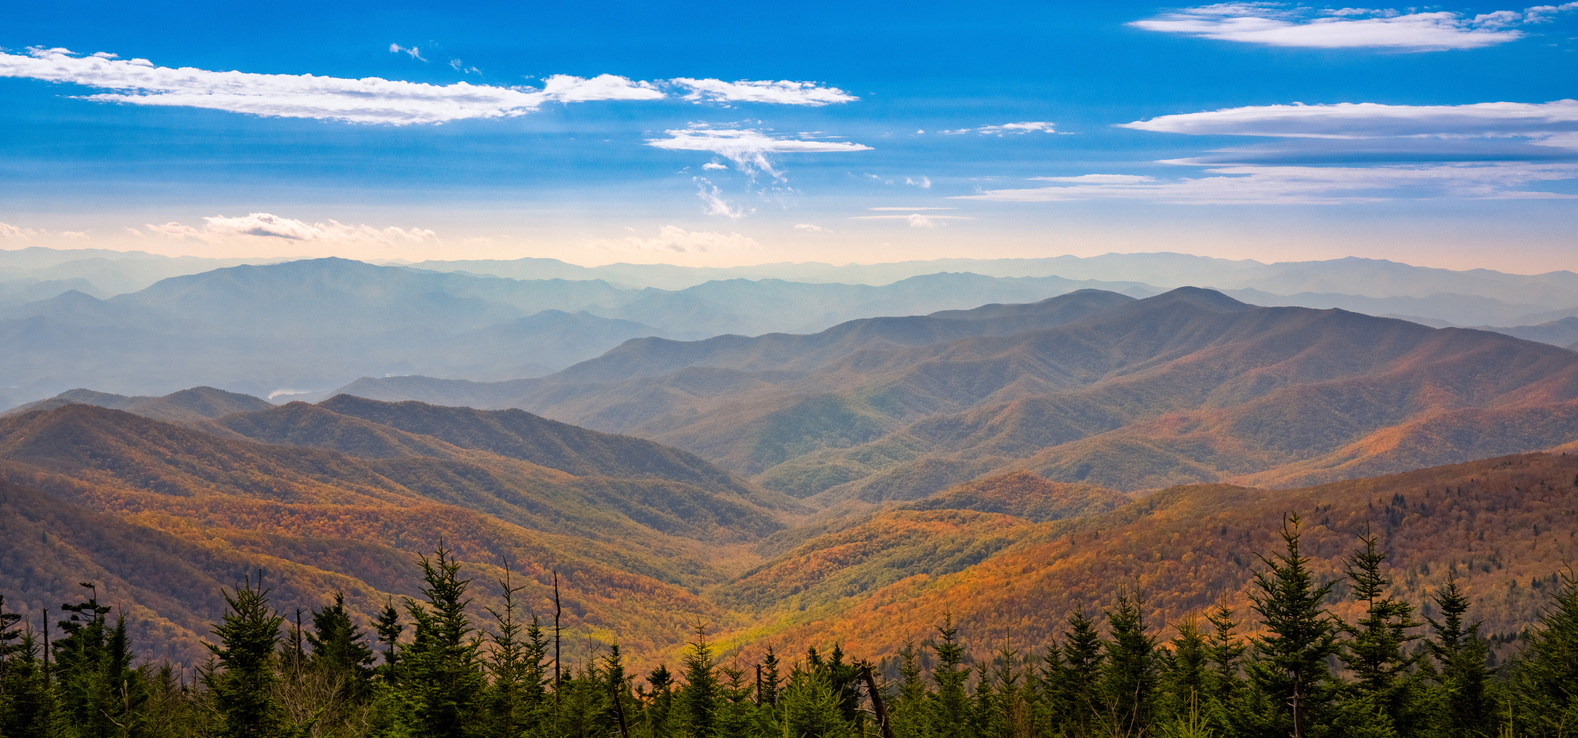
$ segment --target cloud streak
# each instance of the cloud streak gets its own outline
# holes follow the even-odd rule
[[[1054,123],[1041,121],[1020,122],[941,131],[948,135],[959,135],[971,133],[977,133],[983,135],[994,135],[1000,137],[1007,135],[1021,135],[1034,132],[1047,133],[1056,133]]]
[[[859,98],[836,88],[819,86],[814,83],[790,81],[746,81],[726,82],[716,79],[674,78],[670,83],[688,91],[683,97],[688,100],[729,103],[742,102],[805,106],[821,106],[855,101]]]
[[[1367,103],[1345,103],[1329,105],[1279,105],[1244,107],[1165,116],[1120,125],[1129,129],[1183,134],[1338,139],[1393,138],[1528,138],[1537,143],[1578,148],[1578,100],[1562,100],[1539,104],[1499,102],[1449,106],[1414,106]]]
[[[1338,10],[1325,10],[1267,2],[1217,4],[1184,9],[1127,24],[1144,30],[1218,40],[1271,46],[1337,49],[1342,48],[1378,48],[1417,51],[1433,51],[1482,48],[1514,41],[1527,35],[1516,26],[1541,22],[1573,5],[1541,6],[1524,11],[1500,11],[1471,17],[1453,12],[1408,12],[1346,8]]]
[[[1126,175],[1088,175],[1084,177],[1044,178],[1060,184],[1034,188],[990,190],[957,199],[1009,202],[1059,202],[1089,200],[1140,200],[1179,204],[1227,204],[1278,205],[1358,203],[1408,198],[1502,199],[1559,199],[1570,195],[1522,189],[1531,184],[1578,178],[1578,164],[1501,163],[1374,167],[1332,167],[1239,165],[1208,168],[1209,176],[1164,180]]]
[[[394,246],[431,243],[437,240],[437,234],[430,229],[387,227],[381,229],[366,225],[351,225],[332,220],[314,223],[283,217],[268,213],[255,212],[244,216],[213,216],[205,218],[203,227],[197,228],[176,222],[143,226],[148,232],[169,238],[186,239],[208,242],[221,242],[252,238],[348,245]]]
[[[665,131],[669,138],[647,140],[649,146],[665,150],[706,152],[726,158],[740,170],[753,175],[757,172],[764,172],[776,178],[782,178],[769,159],[769,154],[844,153],[871,150],[871,147],[856,143],[812,139],[775,137],[756,129],[715,129],[698,127]]]
[[[646,82],[608,74],[587,78],[565,75],[548,76],[541,88],[477,85],[461,82],[443,86],[370,77],[357,79],[310,75],[265,74],[157,66],[145,59],[121,59],[107,52],[83,57],[64,49],[33,48],[26,54],[0,53],[0,77],[25,78],[71,84],[107,91],[85,96],[87,100],[147,106],[204,108],[267,117],[303,118],[390,125],[435,124],[461,120],[512,117],[530,113],[549,103],[658,100],[668,97],[663,88],[676,86],[689,91],[684,99],[758,102],[797,105],[822,105],[856,99],[839,90],[804,82],[725,82],[684,78],[670,82]],[[421,58],[417,49],[392,44],[389,51]]]

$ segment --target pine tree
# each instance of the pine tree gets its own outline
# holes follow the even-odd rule
[[[1100,679],[1103,667],[1104,643],[1091,618],[1077,611],[1069,620],[1069,628],[1064,634],[1063,658],[1065,663],[1063,686],[1069,712],[1065,723],[1070,734],[1080,736],[1091,735],[1091,723],[1100,718],[1103,712],[1103,701]]]
[[[223,738],[275,738],[285,731],[284,711],[272,695],[278,679],[275,662],[276,652],[284,617],[273,612],[268,605],[268,590],[263,589],[261,572],[255,587],[249,581],[233,593],[222,592],[227,604],[227,612],[213,630],[221,642],[217,645],[207,644],[217,663],[218,669],[209,675],[209,686],[220,718],[215,733]]]
[[[923,738],[934,734],[928,719],[928,701],[930,694],[924,681],[914,643],[908,642],[900,651],[900,679],[897,697],[891,701],[889,708],[890,718],[894,734],[903,738]]]
[[[761,705],[767,707],[777,707],[779,692],[781,683],[780,662],[772,645],[767,645],[761,666],[761,675],[758,699]]]
[[[513,738],[524,733],[532,721],[528,714],[529,705],[523,698],[523,682],[527,679],[526,644],[523,639],[522,626],[517,615],[516,597],[523,587],[513,585],[511,573],[507,561],[503,566],[504,576],[496,582],[501,590],[503,610],[486,609],[493,620],[494,629],[490,636],[492,648],[484,662],[492,679],[485,699],[489,734],[503,738]]]
[[[24,627],[13,641],[9,643],[3,670],[0,674],[0,736],[7,738],[46,738],[51,720],[51,704],[41,659],[41,648],[30,627]]]
[[[797,668],[792,670],[781,700],[781,735],[799,738],[853,738],[858,735],[853,725],[844,719],[840,697],[824,671]]]
[[[1033,724],[1037,735],[1052,736],[1069,733],[1064,727],[1069,723],[1071,711],[1068,686],[1070,678],[1063,659],[1063,650],[1054,642],[1047,645],[1033,683],[1035,696],[1032,710]]]
[[[718,723],[717,716],[720,694],[711,643],[706,639],[706,625],[698,623],[695,629],[695,639],[690,643],[685,656],[685,685],[681,698],[687,727],[691,735],[700,738],[709,738],[718,734]]]
[[[1494,717],[1494,707],[1487,691],[1491,675],[1487,666],[1488,646],[1479,633],[1479,624],[1467,624],[1465,617],[1471,602],[1458,586],[1455,577],[1449,577],[1447,583],[1431,597],[1441,612],[1441,620],[1426,617],[1435,636],[1426,643],[1435,663],[1434,675],[1435,685],[1431,701],[1433,718],[1430,722],[1435,735],[1454,736],[1490,735]]]
[[[1171,722],[1187,722],[1191,716],[1198,717],[1201,712],[1200,705],[1206,698],[1208,681],[1211,675],[1210,655],[1205,636],[1201,633],[1196,619],[1192,616],[1184,619],[1177,627],[1178,634],[1171,640],[1171,653],[1164,658],[1165,677],[1163,677],[1165,701],[1162,711]]]
[[[1026,684],[1025,671],[1019,651],[1006,642],[995,654],[993,661],[998,716],[994,725],[999,736],[1027,736],[1031,728],[1031,695]]]
[[[387,672],[391,670],[396,662],[397,656],[396,651],[399,639],[404,629],[404,625],[400,621],[400,614],[391,597],[379,612],[374,622],[374,629],[377,635],[377,641],[385,646],[382,654],[383,660],[382,671]]]
[[[1272,712],[1266,719],[1275,733],[1301,738],[1314,734],[1312,728],[1323,724],[1333,693],[1327,659],[1338,653],[1337,625],[1322,604],[1335,582],[1317,584],[1309,566],[1309,559],[1300,552],[1300,520],[1296,514],[1285,517],[1281,534],[1286,548],[1283,554],[1259,557],[1266,569],[1256,572],[1250,598],[1269,635],[1252,640],[1252,658],[1246,668],[1253,684],[1264,695]]]
[[[1346,629],[1351,635],[1351,641],[1340,657],[1358,680],[1353,689],[1359,698],[1358,705],[1365,720],[1379,720],[1375,729],[1399,731],[1400,735],[1411,735],[1420,720],[1414,713],[1418,680],[1411,672],[1417,659],[1404,652],[1409,643],[1418,637],[1409,632],[1422,624],[1413,619],[1413,606],[1389,596],[1391,582],[1381,569],[1388,555],[1379,549],[1377,537],[1368,535],[1361,537],[1362,546],[1350,554],[1346,561],[1346,572],[1357,600],[1365,604],[1365,611],[1358,623]]]
[[[343,680],[346,686],[344,692],[347,696],[358,697],[366,693],[375,656],[359,627],[352,621],[345,607],[343,592],[336,592],[333,604],[312,612],[312,630],[304,636],[313,650],[311,661],[314,667],[325,670]]]
[[[647,674],[648,691],[640,695],[644,704],[644,719],[641,725],[640,735],[648,736],[670,736],[673,732],[675,718],[673,714],[675,698],[672,673],[662,663]]]
[[[1517,671],[1516,685],[1522,702],[1521,718],[1527,723],[1528,732],[1537,736],[1569,736],[1578,733],[1578,579],[1569,573],[1562,576],[1562,587],[1541,617],[1537,626],[1530,635]]]
[[[403,672],[401,686],[411,701],[415,720],[413,731],[417,736],[451,738],[469,735],[479,727],[476,720],[484,685],[479,656],[480,645],[465,610],[470,601],[465,595],[470,580],[459,578],[460,565],[442,542],[432,557],[419,557],[425,583],[421,591],[427,604],[407,598],[406,607],[415,624],[413,641],[400,657]]]
[[[62,605],[62,610],[70,614],[69,618],[58,623],[64,634],[53,646],[56,705],[54,712],[58,736],[107,736],[123,730],[134,730],[140,717],[140,706],[146,696],[140,675],[132,667],[132,657],[123,615],[112,628],[105,618],[112,608],[98,604],[96,586],[90,583],[80,583],[90,594],[84,603]]]
[[[601,723],[605,733],[614,732],[622,737],[630,735],[630,727],[635,706],[630,691],[630,680],[626,673],[619,644],[611,645],[609,655],[602,660],[602,678],[608,698],[603,709]]]
[[[1115,608],[1106,611],[1110,627],[1110,640],[1106,645],[1106,655],[1101,674],[1101,686],[1106,698],[1108,714],[1119,735],[1142,735],[1148,733],[1154,720],[1154,706],[1158,677],[1154,638],[1147,633],[1140,602],[1125,593],[1120,593]]]
[[[970,673],[969,668],[963,665],[965,650],[957,640],[958,629],[953,625],[951,613],[945,615],[944,624],[938,627],[940,640],[933,645],[937,662],[931,675],[937,686],[933,702],[932,723],[941,730],[955,730],[967,724],[969,717],[969,708],[965,692],[965,685]]]

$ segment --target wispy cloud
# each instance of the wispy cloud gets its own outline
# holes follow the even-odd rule
[[[0,77],[30,78],[110,91],[84,96],[88,100],[150,106],[206,108],[267,117],[307,118],[392,125],[431,124],[468,119],[512,117],[527,114],[549,103],[658,100],[667,97],[664,88],[678,87],[689,91],[686,100],[733,100],[796,105],[819,105],[856,99],[836,89],[801,82],[720,82],[713,80],[638,81],[609,73],[588,78],[565,75],[548,76],[541,88],[477,85],[461,82],[445,86],[375,78],[352,79],[311,75],[264,74],[157,66],[145,59],[122,59],[108,53],[81,56],[60,48],[35,48],[24,54],[0,53]],[[390,53],[404,53],[421,60],[419,49],[391,44]],[[465,73],[477,71],[454,60],[452,66]]]
[[[718,187],[708,180],[701,177],[694,178],[698,188],[698,196],[704,204],[704,212],[708,215],[724,216],[733,219],[739,219],[746,214],[745,209],[741,206],[730,203],[722,195]]]
[[[832,230],[815,224],[804,223],[793,226],[795,230],[814,233],[834,233]]]
[[[948,135],[959,135],[973,133],[998,136],[1011,135],[1019,135],[1036,132],[1045,133],[1056,133],[1054,124],[1050,122],[1038,121],[1029,121],[996,125],[992,125],[941,131]]]
[[[1273,166],[1240,165],[1206,168],[1207,176],[1164,180],[1126,175],[1090,175],[1086,178],[1044,178],[1061,184],[1034,188],[989,190],[959,199],[1017,202],[1051,202],[1089,200],[1143,200],[1181,204],[1338,204],[1412,198],[1507,199],[1552,199],[1572,196],[1524,189],[1527,185],[1578,178],[1578,164],[1499,163],[1495,164],[1454,164],[1421,166],[1349,167]]]
[[[426,62],[427,60],[420,53],[419,48],[415,46],[409,47],[404,47],[396,43],[390,43],[389,50],[390,53],[405,53],[413,59]]]
[[[1330,105],[1278,105],[1245,107],[1165,116],[1124,124],[1120,127],[1148,131],[1186,134],[1339,139],[1381,138],[1463,138],[1467,137],[1524,138],[1550,145],[1578,148],[1578,100],[1563,100],[1539,104],[1499,102],[1449,106],[1414,106],[1367,103],[1345,103]]]
[[[777,178],[783,177],[773,166],[767,155],[795,153],[842,153],[871,150],[871,147],[855,143],[812,139],[776,137],[756,129],[718,129],[694,127],[685,129],[665,131],[669,138],[647,140],[648,145],[664,150],[707,152],[721,156],[734,163],[736,168],[753,175],[759,171]]]
[[[903,221],[913,228],[939,228],[947,225],[947,221],[956,220],[975,220],[971,216],[944,215],[934,212],[957,209],[949,207],[872,207],[867,210],[889,213],[896,211],[909,213],[855,216],[850,220],[886,220]]]
[[[1419,51],[1481,48],[1513,41],[1526,35],[1517,26],[1545,21],[1553,15],[1576,5],[1540,6],[1523,11],[1501,11],[1473,16],[1444,11],[1424,12],[1346,8],[1322,9],[1268,2],[1219,3],[1179,10],[1148,19],[1131,22],[1131,26],[1145,30],[1244,43],[1288,47],[1331,48],[1384,48]]]
[[[29,239],[36,236],[44,235],[44,232],[34,229],[25,229],[2,222],[0,222],[0,239],[19,239],[17,240]]]
[[[660,227],[656,236],[652,238],[633,236],[615,240],[594,241],[589,244],[592,248],[615,250],[635,250],[677,253],[715,253],[757,248],[760,244],[752,238],[736,233],[724,233],[705,231],[689,231],[673,225],[665,225]]]
[[[377,228],[366,225],[349,225],[334,220],[313,223],[260,212],[241,216],[213,216],[204,218],[204,225],[199,228],[175,222],[145,225],[146,232],[171,238],[216,242],[255,238],[351,245],[402,245],[430,243],[437,239],[437,234],[430,229],[393,227]]]
[[[807,106],[820,106],[853,101],[859,99],[835,87],[825,87],[809,82],[785,81],[747,81],[726,82],[717,79],[674,78],[670,83],[688,91],[684,96],[687,100],[731,103],[736,102],[762,103]]]

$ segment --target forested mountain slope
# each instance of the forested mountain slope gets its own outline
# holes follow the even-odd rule
[[[343,588],[362,612],[369,612],[388,596],[416,594],[412,557],[446,540],[469,564],[491,577],[507,559],[525,577],[540,604],[553,569],[566,577],[566,604],[577,629],[618,630],[646,648],[682,642],[686,619],[729,620],[694,592],[726,578],[752,542],[784,527],[779,514],[750,499],[774,495],[752,490],[695,457],[644,441],[560,428],[559,460],[588,473],[579,475],[306,406],[279,408],[260,415],[296,415],[298,432],[314,423],[339,427],[318,438],[378,431],[403,444],[401,453],[360,457],[309,445],[263,443],[84,404],[0,418],[0,479],[8,486],[6,560],[19,563],[1,573],[0,591],[33,609],[60,603],[85,575],[102,582],[113,601],[148,621],[147,638],[171,638],[167,652],[191,663],[201,655],[195,640],[222,608],[216,584],[232,585],[247,570],[260,566],[275,578],[285,605],[317,606],[325,592]],[[640,610],[660,603],[665,613],[647,618]],[[492,602],[491,591],[479,591],[479,605]],[[347,431],[344,420],[364,424]]]
[[[850,323],[813,336],[728,337],[688,343],[643,338],[550,377],[495,385],[426,383],[410,379],[360,382],[345,391],[390,399],[408,395],[441,402],[446,395],[493,407],[514,406],[600,430],[638,435],[686,449],[767,486],[800,497],[911,499],[990,473],[1026,468],[1058,481],[1085,482],[1129,490],[1217,480],[1288,485],[1368,475],[1553,447],[1578,439],[1578,353],[1486,331],[1446,329],[1334,310],[1253,307],[1210,290],[1186,288],[1140,301],[1085,291],[1030,306],[996,306],[969,313]]]

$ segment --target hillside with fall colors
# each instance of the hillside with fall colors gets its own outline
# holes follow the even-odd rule
[[[911,318],[856,321],[810,336],[720,337],[694,343],[642,338],[551,377],[494,384],[402,378],[360,381],[344,391],[362,396],[525,409],[600,430],[637,435],[685,449],[771,489],[818,504],[849,500],[914,500],[958,483],[1023,469],[1052,480],[1136,491],[1197,482],[1295,486],[1552,448],[1578,440],[1578,352],[1486,331],[1436,327],[1338,310],[1252,306],[1211,290],[1185,288],[1141,300],[1090,289],[1029,305],[997,306]]]
[[[370,612],[391,596],[415,593],[414,556],[445,542],[486,578],[509,562],[542,602],[555,570],[565,580],[564,601],[578,629],[612,633],[650,650],[681,642],[686,620],[728,620],[722,611],[696,596],[696,591],[731,575],[737,550],[784,527],[785,512],[760,505],[775,495],[746,485],[690,455],[643,441],[565,428],[570,443],[545,460],[576,469],[580,475],[335,413],[330,407],[287,407],[226,417],[222,422],[244,429],[294,427],[297,433],[323,443],[290,445],[252,441],[220,424],[213,433],[104,408],[75,404],[0,418],[0,477],[6,485],[7,565],[0,572],[0,587],[11,604],[33,611],[63,602],[84,577],[98,581],[159,646],[159,652],[191,663],[202,654],[197,642],[219,611],[218,589],[259,568],[270,571],[285,606],[315,607],[326,592],[343,589],[359,612]],[[366,448],[369,435],[403,443],[400,454],[352,455],[327,448],[326,438]],[[481,415],[463,410],[473,430],[502,415],[493,429],[547,423],[519,412]],[[434,421],[431,407],[382,408],[384,419],[411,427]],[[642,612],[661,603],[663,614],[650,618]],[[355,400],[362,414],[381,412]],[[547,435],[534,440],[553,448]]]

